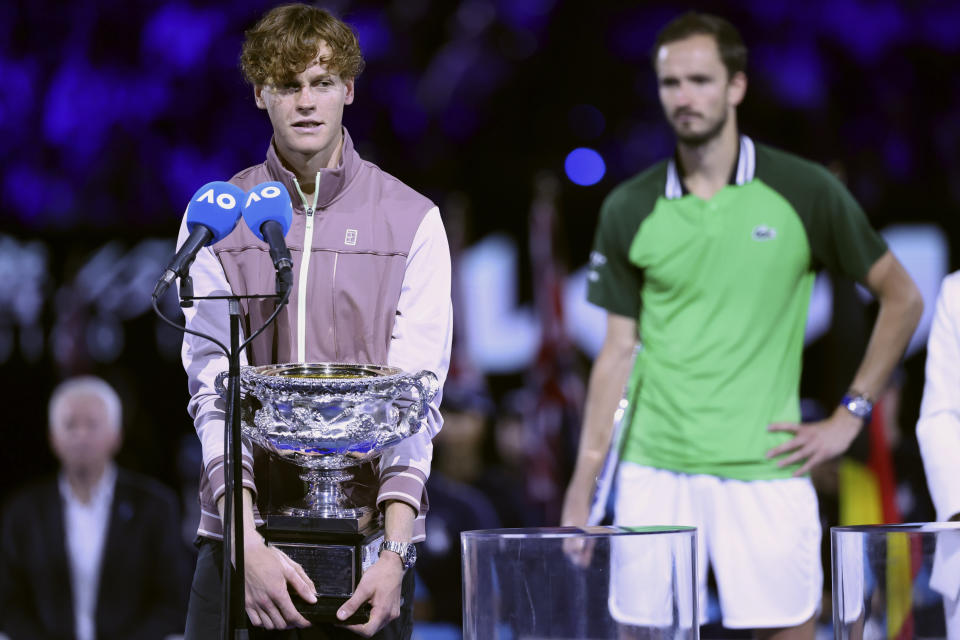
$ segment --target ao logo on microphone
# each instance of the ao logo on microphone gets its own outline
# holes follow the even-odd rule
[[[244,206],[249,207],[252,203],[257,202],[264,198],[275,198],[282,194],[280,187],[274,185],[270,185],[263,188],[258,194],[255,189],[249,193],[248,198]]]
[[[227,210],[231,210],[235,208],[237,204],[236,200],[232,194],[228,193],[222,193],[215,196],[215,192],[214,188],[211,188],[206,191],[196,198],[196,202],[206,202],[210,204],[216,204],[221,208]]]

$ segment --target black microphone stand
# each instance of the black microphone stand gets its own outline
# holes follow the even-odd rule
[[[244,537],[243,530],[242,454],[240,408],[240,354],[264,329],[272,323],[288,300],[290,288],[287,282],[282,283],[278,273],[278,290],[284,292],[275,294],[194,296],[187,264],[180,275],[181,307],[191,307],[197,300],[224,300],[228,302],[230,346],[226,347],[214,337],[181,326],[163,315],[158,306],[157,295],[152,296],[153,308],[162,320],[181,331],[202,337],[214,343],[228,356],[227,403],[224,438],[225,501],[223,519],[223,543],[221,639],[247,638],[245,619]],[[245,299],[278,299],[277,307],[261,328],[251,334],[244,343],[240,344],[240,301]]]

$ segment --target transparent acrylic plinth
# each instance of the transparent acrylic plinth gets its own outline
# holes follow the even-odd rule
[[[461,536],[463,579],[463,640],[550,640],[646,638],[655,639],[698,639],[696,556],[696,529],[692,527],[590,527],[580,528],[508,529],[463,532]]]
[[[837,527],[831,528],[834,637],[838,639],[909,638],[944,638],[960,640],[960,612],[957,605],[960,598],[960,523],[919,523],[915,524]]]

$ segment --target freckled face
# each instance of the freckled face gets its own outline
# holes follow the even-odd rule
[[[280,82],[255,87],[255,99],[258,107],[267,111],[274,130],[274,140],[281,155],[289,161],[309,161],[318,157],[323,160],[328,160],[336,150],[342,138],[342,121],[344,106],[353,102],[354,79],[345,80],[319,60],[329,57],[331,50],[324,44],[319,52],[317,61],[298,75]]]

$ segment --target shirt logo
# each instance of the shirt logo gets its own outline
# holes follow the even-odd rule
[[[606,264],[607,258],[602,254],[597,251],[591,252],[589,261],[590,267],[587,273],[587,278],[589,282],[596,282],[600,280],[599,270]]]
[[[353,229],[347,229],[345,237],[344,244],[350,246],[355,246],[357,243],[357,238],[358,234],[357,230]]]
[[[751,238],[755,241],[761,242],[771,240],[775,238],[777,234],[774,228],[763,225],[759,225],[754,228],[751,234]]]

